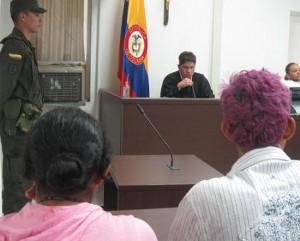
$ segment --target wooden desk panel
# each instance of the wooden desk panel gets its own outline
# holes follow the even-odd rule
[[[287,142],[285,149],[285,151],[289,157],[293,159],[300,160],[300,115],[291,115],[294,119],[296,123],[296,132],[292,138],[292,139]]]
[[[117,209],[121,210],[128,209],[141,209],[152,208],[177,207],[180,201],[190,188],[199,181],[222,176],[222,174],[195,156],[193,155],[174,155],[174,162],[181,170],[170,170],[167,166],[170,162],[170,155],[122,155],[120,156],[113,156],[111,176],[112,176],[112,182],[105,182],[104,187],[104,207],[106,210]]]

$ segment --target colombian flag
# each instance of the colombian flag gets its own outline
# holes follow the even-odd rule
[[[127,80],[130,87],[130,97],[149,97],[148,67],[148,59],[147,54],[148,46],[148,42],[144,2],[144,0],[125,0],[124,5],[119,50],[119,60],[118,77],[120,80],[120,95],[123,96],[123,87]]]

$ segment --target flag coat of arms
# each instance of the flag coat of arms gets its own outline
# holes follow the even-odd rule
[[[130,97],[149,97],[148,67],[148,57],[147,53],[148,49],[148,41],[145,11],[144,4],[144,0],[125,0],[124,5],[120,40],[119,51],[119,56],[118,77],[120,81],[120,95],[123,96],[123,88],[127,81],[130,87]]]

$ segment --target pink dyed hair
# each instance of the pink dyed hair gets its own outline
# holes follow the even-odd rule
[[[221,104],[223,111],[223,119],[229,128],[229,132],[232,136],[235,143],[240,147],[245,147],[249,148],[262,147],[278,144],[284,132],[290,113],[291,103],[290,90],[280,80],[280,76],[272,73],[264,69],[260,70],[242,71],[230,77],[229,84],[223,86],[221,96]]]

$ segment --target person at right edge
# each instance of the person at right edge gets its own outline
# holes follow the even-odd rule
[[[26,198],[24,192],[26,185],[21,177],[23,149],[24,148],[26,135],[33,124],[41,115],[43,103],[39,79],[35,50],[31,44],[30,39],[33,33],[38,32],[42,23],[41,14],[47,11],[40,7],[36,0],[12,0],[10,4],[10,11],[14,26],[12,33],[6,37],[1,42],[3,45],[0,56],[0,131],[3,155],[3,190],[2,195],[3,203],[2,210],[5,215],[20,210],[30,199]]]
[[[285,73],[286,73],[284,77],[285,81],[283,82],[289,87],[300,87],[300,68],[298,64],[293,62],[292,62],[288,64],[287,64],[285,68]]]
[[[293,62],[292,62],[288,64],[287,65],[285,68],[285,80],[289,80],[299,83],[300,81],[300,68],[298,64]]]
[[[208,81],[204,75],[199,73],[195,73],[196,57],[193,53],[188,51],[183,51],[179,56],[178,71],[169,74],[164,78],[163,83],[161,89],[160,97],[190,98],[214,98],[214,94]]]
[[[288,87],[281,81],[281,77],[266,70],[256,70],[242,71],[231,76],[229,83],[224,85],[221,94],[221,105],[223,113],[221,128],[223,135],[235,145],[239,157],[230,170],[224,177],[201,181],[192,187],[181,201],[170,229],[168,240],[173,241],[199,240],[204,241],[292,241],[299,240],[300,228],[300,164],[299,160],[292,160],[284,151],[286,144],[294,135],[296,128],[295,120],[290,116],[291,100]]]

